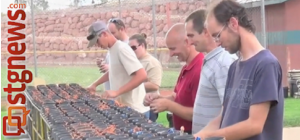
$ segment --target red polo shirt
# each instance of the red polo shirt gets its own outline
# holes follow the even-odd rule
[[[199,53],[192,61],[189,65],[185,65],[182,69],[178,78],[174,91],[176,93],[175,102],[187,107],[193,107],[197,92],[199,80],[200,80],[200,75],[204,57],[203,53]],[[192,129],[192,121],[188,121],[181,118],[175,114],[173,114],[173,118],[174,126],[176,130],[180,130],[180,126],[184,126],[185,131],[191,131]]]

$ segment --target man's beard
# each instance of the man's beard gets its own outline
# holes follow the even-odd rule
[[[236,41],[235,42],[229,50],[230,54],[234,54],[238,52],[239,50],[240,52],[241,46],[241,37],[239,35],[235,34],[234,37],[235,35]]]
[[[238,53],[236,52],[240,51],[241,45],[241,39],[239,35],[235,46],[233,50],[233,53]]]

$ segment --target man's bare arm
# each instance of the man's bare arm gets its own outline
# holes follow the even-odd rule
[[[175,93],[171,93],[173,94],[165,96],[160,95],[160,98],[165,98],[169,100],[174,101],[175,99],[176,94]]]
[[[103,75],[92,84],[92,85],[96,87],[108,81],[109,81],[109,75],[108,77],[109,73],[108,75],[109,72],[107,72]]]
[[[151,82],[145,82],[144,85],[147,93],[151,92],[156,91],[159,89],[159,86]]]
[[[174,114],[175,114],[181,118],[189,121],[192,121],[193,115],[193,108],[191,107],[186,107],[179,104],[173,101],[170,101],[169,105],[167,105],[171,107],[167,108],[167,110],[173,113]]]
[[[219,115],[209,122],[201,131],[211,131],[218,130],[220,126],[222,117],[222,113],[223,107]]]
[[[231,126],[229,126],[225,128],[217,130],[212,133],[212,136],[222,136],[226,138],[226,140],[239,140],[248,138],[259,134],[262,133],[264,125],[268,115],[270,108],[271,102],[265,102],[263,103],[255,104],[250,106],[249,117],[247,120],[240,122]]]
[[[133,75],[132,79],[118,90],[118,95],[120,95],[129,91],[130,91],[138,86],[142,83],[147,79],[147,74],[145,70],[143,69],[145,68],[142,68],[132,74]]]

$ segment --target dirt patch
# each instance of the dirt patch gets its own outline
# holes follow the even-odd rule
[[[299,140],[300,136],[300,132],[299,134],[300,130],[300,127],[293,127],[291,128],[283,128],[283,140]]]
[[[160,89],[160,91],[159,91],[162,96],[172,95],[171,94],[173,93],[173,89]]]

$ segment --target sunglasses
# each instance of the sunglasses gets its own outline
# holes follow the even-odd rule
[[[137,48],[137,46],[131,46],[131,48],[135,51]]]
[[[120,26],[125,27],[124,23],[119,19],[117,18],[113,18],[109,20],[109,24],[110,23],[118,24]]]
[[[135,51],[137,48],[137,47],[141,45],[140,43],[138,46],[134,45],[130,47]]]

